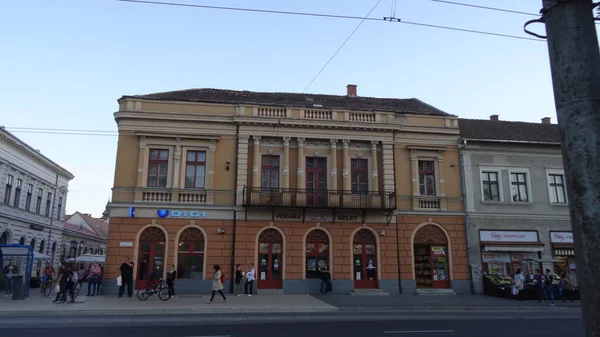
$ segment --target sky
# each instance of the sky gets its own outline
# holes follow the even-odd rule
[[[194,88],[215,88],[260,91],[301,92],[361,21],[353,20],[243,12],[121,2],[114,0],[4,0],[0,6],[0,79],[0,124],[75,175],[69,186],[66,213],[78,211],[100,216],[111,194],[117,141],[114,114],[120,96]],[[538,122],[547,115],[556,121],[546,41],[521,40],[390,22],[367,20],[305,92],[345,95],[347,84],[357,84],[359,96],[417,98],[447,112],[465,118],[486,119],[497,113],[502,120]],[[423,0],[396,0],[395,16],[405,21],[529,37],[523,31],[523,24],[534,17]],[[364,17],[379,0],[245,0],[161,0],[167,2],[344,15]],[[542,0],[455,0],[467,3],[533,13],[539,13]],[[379,18],[392,16],[393,0],[382,0],[369,17]],[[100,134],[90,131],[53,131],[49,129],[107,131]],[[544,34],[544,26],[531,28]]]

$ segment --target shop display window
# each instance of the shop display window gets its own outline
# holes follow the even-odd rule
[[[483,271],[485,274],[496,275],[513,275],[520,267],[527,278],[534,274],[536,269],[541,270],[541,264],[538,262],[539,258],[539,254],[530,252],[519,253],[499,252],[483,252],[482,257]]]
[[[575,258],[571,256],[555,256],[554,259],[558,261],[554,263],[554,273],[559,276],[563,274],[568,274],[574,287],[578,287],[577,277],[576,270],[577,270],[576,265]]]
[[[308,234],[306,240],[306,258],[305,262],[306,274],[306,279],[317,279],[321,277],[320,270],[326,268],[330,268],[329,257],[329,238],[323,230],[315,229]]]

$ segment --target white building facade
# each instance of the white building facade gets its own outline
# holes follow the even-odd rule
[[[51,160],[0,126],[0,244],[19,244],[32,246],[37,258],[34,267],[34,272],[38,270],[39,266],[42,262],[52,262],[56,265],[60,262],[59,257],[61,253],[65,211],[69,181],[74,178],[73,174]]]

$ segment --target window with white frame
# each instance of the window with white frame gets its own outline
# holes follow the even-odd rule
[[[565,181],[564,174],[556,172],[548,172],[548,182],[550,202],[552,203],[563,204],[567,203],[567,198]]]
[[[486,201],[500,201],[499,172],[495,171],[483,171],[481,172],[483,200]]]
[[[511,196],[513,202],[529,202],[530,200],[529,196],[528,179],[528,174],[524,172],[510,172],[511,188]]]

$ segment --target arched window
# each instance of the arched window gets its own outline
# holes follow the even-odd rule
[[[30,241],[30,245],[33,251],[34,250],[35,250],[36,241],[37,240],[33,239]]]
[[[325,231],[318,229],[314,229],[307,235],[306,240],[306,278],[311,279],[320,278],[319,270],[325,268],[330,268],[329,259],[329,238]]]
[[[21,237],[19,241],[19,245],[25,245],[25,238],[23,237]]]
[[[0,237],[0,244],[6,244],[10,243],[10,239],[9,234],[11,234],[7,231],[4,231]]]
[[[83,254],[87,254],[88,253],[88,249],[86,246],[83,251]]]
[[[56,249],[57,245],[55,241],[52,245],[52,251],[51,256],[54,257],[56,253]]]
[[[40,243],[39,249],[39,253],[43,254],[44,252],[45,245],[45,241],[43,239]]]
[[[204,253],[204,248],[205,242],[203,233],[197,228],[186,228],[180,236],[178,246],[178,260],[177,273],[178,278],[193,279],[201,279],[203,275]]]

